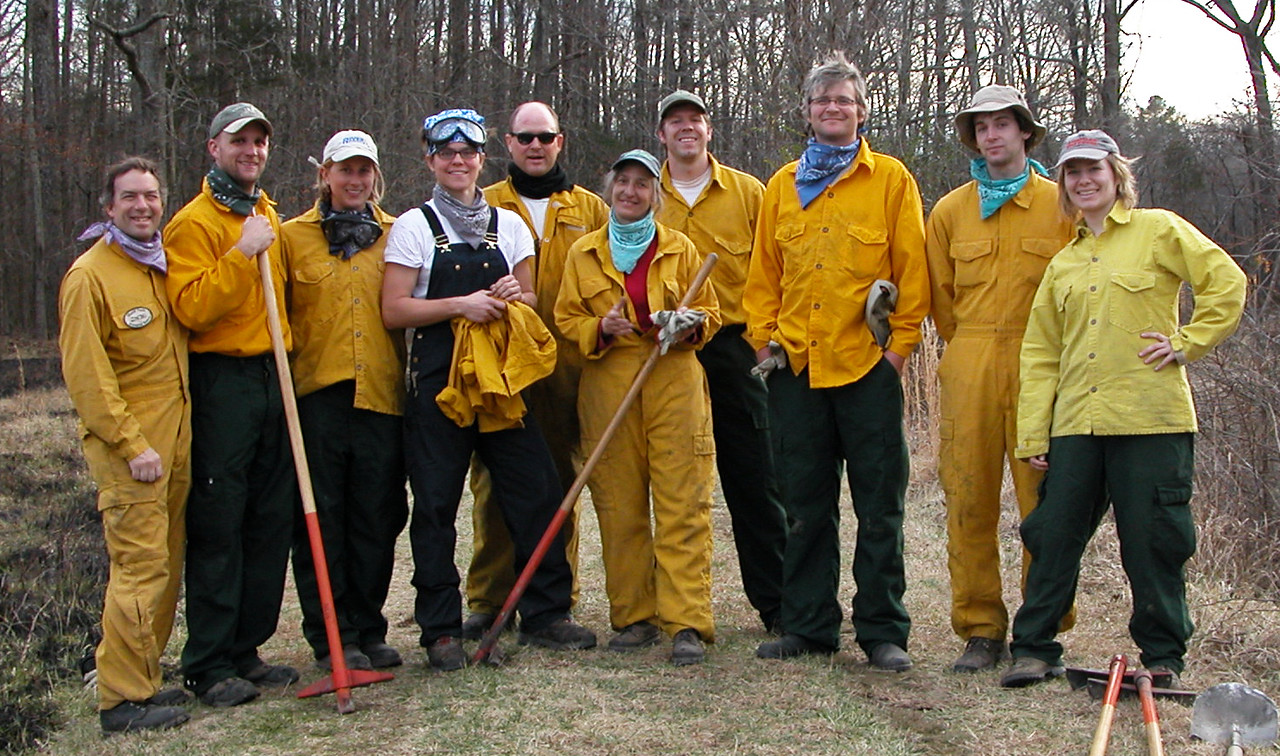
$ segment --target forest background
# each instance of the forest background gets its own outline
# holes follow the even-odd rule
[[[799,154],[804,138],[798,85],[813,61],[830,49],[846,50],[870,81],[870,144],[902,159],[918,179],[927,206],[968,178],[968,157],[955,139],[952,118],[980,85],[1003,82],[1023,90],[1050,134],[1033,156],[1050,165],[1064,136],[1081,128],[1106,127],[1138,162],[1142,205],[1166,207],[1188,218],[1227,249],[1250,275],[1252,293],[1239,333],[1191,370],[1201,424],[1197,448],[1197,510],[1201,553],[1188,579],[1207,590],[1200,654],[1219,653],[1234,669],[1275,676],[1280,635],[1238,631],[1249,617],[1273,617],[1280,602],[1280,387],[1273,374],[1280,355],[1276,265],[1280,254],[1280,174],[1269,82],[1280,70],[1265,41],[1275,19],[1276,0],[1144,0],[1148,3],[1199,7],[1206,34],[1218,23],[1240,39],[1238,65],[1250,71],[1250,96],[1232,111],[1192,122],[1158,98],[1138,104],[1126,97],[1125,61],[1134,44],[1122,25],[1137,0],[244,0],[0,0],[0,182],[9,188],[0,210],[0,340],[0,392],[33,387],[34,359],[56,334],[56,291],[66,267],[84,247],[74,236],[98,215],[101,168],[129,153],[157,158],[168,182],[170,213],[194,194],[209,163],[204,146],[209,119],[224,104],[247,99],[262,108],[276,126],[265,185],[287,217],[310,206],[315,173],[307,161],[338,128],[363,128],[378,140],[389,188],[383,207],[395,213],[422,201],[430,189],[418,142],[422,117],[445,107],[474,107],[499,135],[514,104],[540,98],[559,110],[570,141],[562,159],[574,181],[594,188],[611,159],[636,145],[657,151],[654,104],[676,86],[696,90],[709,102],[717,158],[763,178]],[[31,745],[59,716],[49,697],[50,683],[68,678],[98,607],[104,566],[89,484],[72,443],[53,449],[49,427],[70,427],[65,405],[46,410],[35,393],[0,414],[0,640],[0,752]],[[935,496],[937,338],[929,337],[913,361],[908,392],[914,482]],[[503,176],[507,156],[495,137],[483,181]],[[26,406],[51,422],[7,435]]]

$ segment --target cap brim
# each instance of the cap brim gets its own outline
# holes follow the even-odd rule
[[[645,168],[645,170],[655,177],[660,177],[661,173],[661,168],[655,163],[651,165],[647,162],[637,157],[628,157],[617,160],[613,165],[611,169],[617,170],[628,163],[635,163]]]
[[[1093,148],[1080,148],[1064,153],[1054,165],[1055,169],[1061,166],[1068,161],[1076,159],[1082,159],[1096,161],[1102,160],[1112,153],[1105,150]]]
[[[223,128],[222,131],[228,133],[237,133],[251,123],[257,122],[262,124],[269,137],[272,133],[272,127],[269,121],[262,118],[250,116],[233,121]]]
[[[364,150],[356,148],[343,147],[336,150],[330,158],[335,163],[341,162],[354,157],[364,157],[369,159],[376,165],[380,165],[377,157]]]

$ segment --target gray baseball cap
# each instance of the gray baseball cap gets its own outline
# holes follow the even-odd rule
[[[617,170],[624,164],[628,162],[635,162],[640,164],[655,177],[660,177],[661,173],[660,163],[652,154],[645,150],[641,149],[634,149],[623,153],[612,165],[612,170]]]
[[[990,85],[980,89],[974,94],[968,107],[956,114],[955,123],[961,143],[974,152],[981,152],[976,142],[973,121],[974,114],[987,113],[1008,109],[1013,110],[1022,116],[1032,125],[1031,136],[1027,141],[1026,148],[1029,151],[1042,141],[1046,133],[1046,128],[1033,117],[1023,93],[1012,87],[1001,85]]]
[[[1053,168],[1056,168],[1070,160],[1078,158],[1097,161],[1105,158],[1110,154],[1120,155],[1120,151],[1117,144],[1112,137],[1102,130],[1085,130],[1071,135],[1063,144],[1059,157]]]
[[[686,104],[691,105],[706,113],[707,109],[706,103],[699,95],[683,89],[679,89],[665,96],[660,102],[657,109],[659,124],[661,122],[669,110],[678,105]]]
[[[236,133],[247,125],[254,122],[260,122],[270,137],[274,131],[270,122],[258,108],[248,102],[240,102],[226,106],[214,117],[210,125],[208,139],[215,139],[221,132]]]

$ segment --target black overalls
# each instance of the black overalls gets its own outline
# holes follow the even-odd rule
[[[413,378],[405,415],[405,453],[414,502],[409,531],[415,565],[412,582],[416,589],[415,618],[422,630],[419,643],[425,647],[443,636],[461,636],[462,608],[459,576],[454,559],[457,510],[473,452],[478,454],[492,475],[495,497],[514,544],[516,573],[522,570],[559,506],[563,493],[552,458],[531,415],[524,416],[524,427],[480,434],[477,423],[462,429],[440,411],[434,399],[447,384],[454,340],[449,320],[416,329],[411,349],[410,372]],[[497,244],[498,213],[492,208],[488,230],[478,250],[465,243],[450,244],[438,218],[428,205],[420,207],[431,227],[437,245],[425,299],[464,296],[486,288],[511,271]],[[525,631],[536,631],[569,614],[571,577],[561,536],[557,536],[517,605]]]

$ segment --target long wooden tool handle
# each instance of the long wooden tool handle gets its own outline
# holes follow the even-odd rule
[[[1110,664],[1110,670],[1107,687],[1104,696],[1099,720],[1089,752],[1089,756],[1104,756],[1109,740],[1117,702],[1123,677],[1128,665],[1127,657],[1121,653],[1113,657]]]
[[[514,611],[515,607],[579,496],[594,468],[598,463],[612,437],[618,430],[628,409],[635,400],[661,354],[660,344],[654,344],[648,357],[635,377],[628,391],[569,489],[491,626],[484,634],[472,658],[475,663],[485,660],[495,646],[498,637]],[[718,259],[717,253],[709,253],[680,302],[679,307],[688,307],[706,282]]]
[[[1148,747],[1148,756],[1164,756],[1160,726],[1153,693],[1152,675],[1148,669],[1139,669],[1134,674],[1134,680],[1140,699],[1144,725],[1146,731]]]

